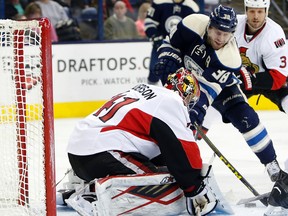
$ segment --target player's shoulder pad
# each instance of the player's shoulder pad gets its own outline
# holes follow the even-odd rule
[[[154,0],[153,3],[156,4],[166,4],[164,3],[174,4],[173,0]]]
[[[234,69],[237,69],[241,67],[242,61],[240,56],[239,51],[235,38],[233,36],[224,47],[216,51],[216,54],[221,64],[222,64],[227,67]]]
[[[193,11],[197,13],[198,11],[199,13],[200,9],[197,3],[194,2],[196,1],[190,0],[185,0],[182,4],[185,6],[187,6],[193,9]]]
[[[182,21],[183,25],[195,32],[199,35],[202,36],[205,34],[206,29],[209,22],[209,18],[207,15],[201,14],[193,14],[186,16]]]
[[[263,52],[267,54],[277,50],[280,49],[283,51],[285,50],[285,53],[287,53],[287,43],[285,34],[283,28],[277,23],[271,19],[269,18],[267,18],[265,26],[262,30],[262,31],[259,35],[261,36],[263,45],[261,47]],[[285,55],[287,54],[282,54]]]
[[[285,35],[283,28],[277,23],[273,20],[271,18],[267,17],[266,25],[268,26],[265,27],[270,34],[270,35],[274,35],[274,36],[279,38],[280,37],[284,35]]]

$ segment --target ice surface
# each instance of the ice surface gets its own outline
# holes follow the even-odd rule
[[[263,165],[259,161],[257,157],[252,152],[239,132],[230,124],[224,124],[221,122],[216,122],[207,134],[209,138],[220,151],[239,172],[254,188],[260,194],[270,191],[273,185],[268,176]],[[260,202],[256,202],[256,207],[248,208],[243,205],[237,206],[236,203],[241,199],[253,196],[252,192],[232,173],[220,159],[216,157],[213,162],[214,173],[219,186],[224,196],[231,205],[234,211],[236,216],[263,216],[266,209]],[[274,143],[274,147],[276,151],[278,161],[283,169],[284,167],[284,161],[288,155],[288,139],[287,135],[288,129],[288,116],[280,111],[258,111],[260,119],[267,129],[270,136]],[[65,150],[69,136],[75,124],[80,119],[55,119],[55,134],[56,156],[56,181],[59,181],[70,166],[68,160]],[[201,150],[201,154],[204,162],[208,163],[213,153],[209,146],[204,141],[200,141],[199,146]],[[76,212],[67,207],[57,206],[57,216],[78,216]]]

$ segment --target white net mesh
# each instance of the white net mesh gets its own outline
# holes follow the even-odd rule
[[[0,93],[0,155],[1,159],[0,166],[0,215],[18,216],[25,215],[46,215],[45,195],[44,159],[43,110],[43,98],[41,48],[41,28],[38,21],[24,21],[18,22],[10,20],[0,20]]]

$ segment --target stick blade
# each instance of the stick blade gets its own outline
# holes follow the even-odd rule
[[[266,192],[268,193],[260,194],[260,195],[249,198],[245,198],[238,201],[237,204],[238,205],[245,204],[256,201],[265,200],[263,199],[267,200],[270,194],[270,192]]]

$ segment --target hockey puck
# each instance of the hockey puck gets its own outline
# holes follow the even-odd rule
[[[256,207],[256,203],[247,203],[246,202],[245,207],[250,208]]]

